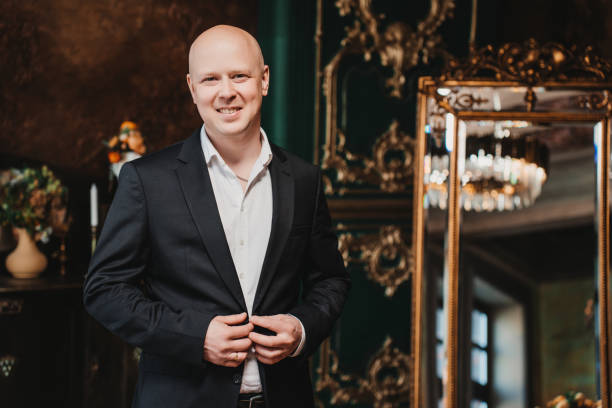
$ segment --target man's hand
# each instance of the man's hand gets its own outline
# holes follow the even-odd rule
[[[253,342],[248,337],[254,327],[253,323],[249,323],[242,325],[238,325],[245,321],[248,315],[244,312],[240,314],[223,316],[217,316],[211,320],[206,335],[204,342],[204,359],[214,364],[229,367],[236,367],[242,363],[247,357],[247,353]]]
[[[271,330],[277,334],[269,336],[257,333],[253,331],[249,334],[249,338],[254,344],[257,360],[265,364],[274,364],[288,356],[294,352],[300,343],[302,332],[301,324],[295,317],[285,314],[268,316],[251,316],[250,323]]]

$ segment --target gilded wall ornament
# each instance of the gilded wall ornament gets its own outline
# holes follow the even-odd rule
[[[375,14],[372,9],[372,0],[337,0],[335,4],[341,16],[345,16],[351,13],[356,17],[352,26],[346,28],[346,36],[341,42],[341,48],[324,68],[322,89],[326,99],[326,130],[322,168],[328,170],[336,170],[335,180],[340,186],[335,193],[342,194],[348,192],[347,183],[365,183],[374,185],[385,193],[392,193],[406,191],[406,182],[411,174],[413,144],[410,137],[401,133],[397,128],[397,121],[393,121],[387,130],[374,145],[373,160],[354,154],[347,150],[345,146],[346,136],[337,124],[337,92],[338,70],[343,59],[349,55],[362,55],[365,61],[373,61],[375,55],[382,67],[390,67],[392,75],[384,81],[391,97],[400,98],[406,80],[404,73],[422,63],[428,63],[433,55],[447,55],[441,46],[441,37],[435,33],[442,23],[451,16],[454,8],[454,0],[431,0],[430,12],[414,29],[403,22],[393,22],[382,28],[382,23],[385,18],[384,14]],[[387,151],[403,151],[405,155],[403,162],[397,160],[385,161]],[[318,142],[318,134],[314,137]]]
[[[449,88],[449,95],[440,95],[437,83],[448,81],[508,81],[526,87],[524,99],[526,111],[533,112],[537,101],[535,86],[543,86],[544,83],[555,84],[571,82],[600,81],[608,80],[612,73],[612,66],[604,59],[595,55],[591,46],[580,50],[575,46],[567,48],[557,43],[548,43],[541,46],[535,39],[529,39],[524,44],[508,43],[498,48],[489,45],[479,50],[472,49],[467,59],[450,59],[440,78],[425,91],[435,99],[440,108],[447,112],[473,109],[479,104],[488,101],[471,98],[467,95],[454,95],[455,91]],[[578,102],[579,107],[592,110],[612,109],[605,93],[595,93],[582,98]]]
[[[369,279],[385,287],[385,293],[386,297],[392,297],[400,285],[409,279],[414,270],[413,249],[406,244],[401,231],[397,226],[382,226],[377,234],[368,234],[357,236],[350,233],[344,233],[339,236],[339,249],[347,265],[351,263],[363,264]]]
[[[557,43],[548,43],[541,46],[535,39],[529,39],[524,44],[508,43],[497,49],[490,45],[473,52],[467,60],[451,59],[440,80],[493,79],[499,81],[515,81],[530,86],[544,82],[565,82],[571,80],[603,80],[609,78],[612,71],[610,64],[605,60],[597,56],[591,47],[580,49],[575,46],[569,48]]]
[[[413,360],[411,356],[394,347],[391,337],[387,336],[381,348],[372,357],[368,365],[365,378],[347,374],[339,373],[338,358],[335,352],[328,350],[327,356],[332,360],[324,365],[329,368],[329,372],[325,373],[318,369],[320,376],[316,384],[317,392],[328,388],[332,394],[330,401],[332,405],[341,404],[351,404],[362,403],[371,404],[376,408],[393,408],[404,402],[409,401],[412,394],[411,374],[413,367]]]
[[[415,30],[403,22],[394,22],[388,25],[383,32],[380,26],[386,16],[382,14],[375,15],[372,9],[372,0],[337,0],[335,4],[341,16],[345,16],[353,12],[356,18],[353,26],[346,28],[347,35],[341,42],[342,47],[336,57],[349,53],[363,54],[365,60],[370,61],[375,54],[379,56],[381,65],[390,67],[393,71],[392,77],[387,80],[386,84],[390,89],[391,96],[400,98],[405,80],[404,72],[416,66],[421,62],[427,64],[432,56],[438,53],[445,53],[441,47],[441,37],[435,32],[447,18],[451,17],[455,5],[453,0],[431,0],[430,12],[425,19],[418,23]],[[326,74],[333,75],[339,61],[333,58],[331,63],[325,68]]]
[[[464,110],[475,109],[480,105],[488,103],[489,100],[473,93],[462,92],[457,88],[446,89],[447,93],[441,95],[436,87],[431,87],[428,91],[430,95],[434,97],[437,107],[442,108],[442,112],[454,112],[458,110]]]
[[[384,192],[391,193],[405,191],[407,186],[412,182],[414,139],[400,130],[398,122],[394,120],[386,131],[376,141],[372,149],[372,157],[352,153],[345,148],[346,137],[342,131],[338,130],[338,143],[336,147],[336,154],[331,158],[327,151],[323,158],[323,169],[333,168],[336,172],[335,180],[342,185],[353,183],[363,183],[377,186]],[[330,178],[325,184],[330,193],[334,190]],[[336,191],[341,195],[347,191],[346,187],[341,187]]]

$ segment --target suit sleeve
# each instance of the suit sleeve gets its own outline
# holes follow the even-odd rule
[[[138,172],[133,163],[128,162],[122,167],[118,188],[103,227],[97,247],[91,261],[85,281],[83,299],[86,310],[105,327],[129,343],[139,347],[148,352],[175,358],[191,364],[203,364],[203,343],[209,323],[214,316],[192,310],[171,310],[164,302],[151,300],[142,291],[138,283],[146,275],[150,251],[148,240],[148,218],[144,191]]]
[[[312,354],[320,344],[330,333],[341,312],[351,285],[350,278],[338,249],[338,238],[333,230],[319,169],[317,176],[316,202],[307,255],[309,265],[303,280],[303,301],[289,312],[300,320],[306,331],[306,341],[299,357],[306,358]]]

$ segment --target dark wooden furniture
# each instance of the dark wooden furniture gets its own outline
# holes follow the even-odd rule
[[[81,303],[81,280],[56,276],[21,281],[0,275],[0,406],[13,407],[80,407],[82,399],[83,346],[82,325],[83,315]]]
[[[39,408],[57,408],[103,407],[126,408],[130,406],[137,369],[137,352],[91,319],[84,311],[81,298],[82,278],[76,277],[44,276],[37,279],[18,280],[0,274],[0,407]]]

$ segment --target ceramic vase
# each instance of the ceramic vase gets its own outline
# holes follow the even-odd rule
[[[13,277],[20,279],[34,278],[40,275],[45,269],[47,265],[47,258],[38,248],[34,240],[27,230],[22,228],[14,228],[13,232],[17,240],[17,247],[6,257],[6,268]]]

